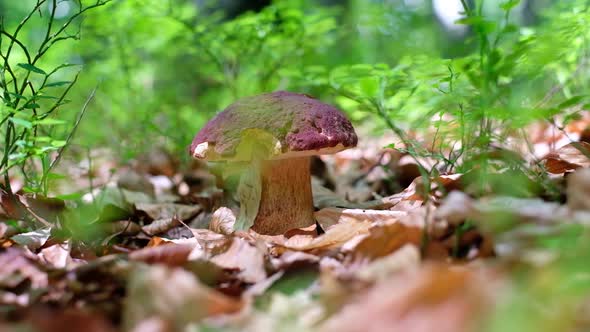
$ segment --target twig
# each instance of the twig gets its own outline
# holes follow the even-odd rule
[[[81,121],[85,113],[90,102],[94,97],[98,87],[95,87],[89,96],[86,100],[80,112],[79,113],[75,123],[72,129],[66,139],[66,143],[58,150],[58,154],[54,160],[50,164],[47,171],[44,175],[44,181],[47,176],[53,168],[57,165],[61,158],[65,150],[68,146],[74,136]]]

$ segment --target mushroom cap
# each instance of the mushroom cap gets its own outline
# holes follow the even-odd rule
[[[208,122],[197,134],[193,140],[189,152],[193,157],[210,161],[235,160],[247,160],[251,157],[250,150],[243,148],[245,142],[255,143],[269,147],[264,159],[281,159],[294,157],[334,153],[355,146],[358,140],[352,125],[343,113],[334,107],[304,94],[300,94],[283,91],[278,91],[244,98],[236,101]],[[239,153],[244,150],[249,153]]]

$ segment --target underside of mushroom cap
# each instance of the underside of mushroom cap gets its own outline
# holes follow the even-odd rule
[[[325,154],[334,153],[357,145],[357,136],[350,122],[341,111],[310,96],[283,91],[279,91],[241,99],[232,104],[207,123],[195,137],[190,147],[190,154],[196,158],[214,161],[219,160],[241,160],[245,157],[238,153],[246,138],[257,140],[266,145],[273,145],[268,159],[277,159],[317,154]]]

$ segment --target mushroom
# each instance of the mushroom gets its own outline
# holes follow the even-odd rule
[[[232,104],[208,122],[195,137],[190,147],[190,153],[194,158],[216,162],[228,162],[230,168],[242,170],[238,194],[241,204],[237,225],[242,221],[238,228],[251,228],[256,232],[264,234],[282,234],[290,229],[311,226],[315,221],[313,215],[314,210],[311,187],[310,160],[311,156],[335,153],[357,145],[357,137],[352,125],[342,112],[330,105],[321,102],[307,95],[280,91],[240,99]]]

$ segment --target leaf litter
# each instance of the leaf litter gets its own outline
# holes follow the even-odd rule
[[[316,225],[271,236],[241,229],[245,220],[234,198],[217,189],[215,178],[200,164],[186,171],[162,152],[154,153],[155,165],[140,163],[133,169],[123,168],[116,177],[96,180],[104,186],[76,203],[90,211],[85,215],[93,237],[82,237],[68,226],[68,211],[73,209],[55,200],[40,197],[0,195],[2,247],[0,254],[0,302],[5,306],[4,321],[11,327],[20,324],[50,330],[62,322],[71,322],[72,328],[87,321],[89,330],[174,331],[190,328],[229,331],[427,331],[474,331],[511,287],[512,282],[504,271],[512,265],[542,268],[559,264],[562,253],[539,242],[539,238],[588,228],[590,217],[590,175],[585,154],[572,143],[547,154],[540,163],[562,184],[566,204],[535,197],[475,196],[464,191],[463,174],[441,174],[428,179],[429,189],[409,158],[396,151],[373,147],[373,153],[363,153],[364,163],[357,164],[358,150],[316,160],[329,165],[313,182]],[[388,175],[375,170],[377,162],[407,174],[399,179],[397,193],[382,195]],[[331,183],[332,190],[322,185]]]

